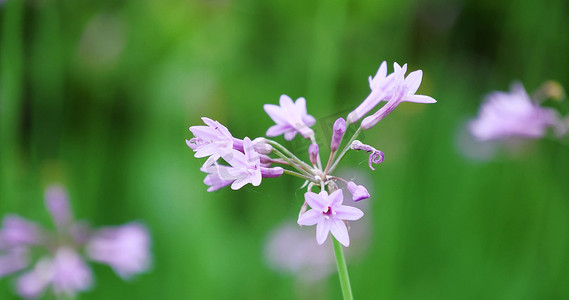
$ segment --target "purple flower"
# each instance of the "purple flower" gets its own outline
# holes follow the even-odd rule
[[[372,164],[378,164],[384,161],[384,155],[382,151],[378,150],[373,147],[366,144],[361,143],[359,140],[354,140],[351,145],[350,148],[353,150],[362,150],[367,152],[370,153],[369,158],[368,164],[370,168],[370,169],[375,170],[375,169]]]
[[[339,147],[346,130],[346,121],[342,118],[338,118],[335,122],[333,126],[333,131],[331,143],[331,150],[332,152],[337,151]]]
[[[279,102],[280,106],[269,104],[264,104],[264,109],[266,112],[276,124],[269,128],[266,133],[267,136],[272,137],[278,136],[284,134],[285,140],[292,140],[298,132],[305,138],[309,138],[315,134],[310,128],[315,122],[315,118],[307,114],[306,106],[306,102],[304,98],[298,98],[295,103],[288,95],[281,95]]]
[[[353,197],[354,202],[355,201],[359,201],[365,199],[369,199],[370,195],[367,190],[363,185],[358,185],[353,182],[354,181],[349,181],[347,185],[347,189],[349,190]]]
[[[54,221],[57,231],[53,233],[46,231],[35,224],[17,216],[5,216],[0,232],[0,276],[24,270],[29,266],[29,258],[28,253],[37,254],[46,253],[40,260],[36,262],[33,268],[20,275],[17,281],[19,296],[26,298],[39,298],[49,286],[56,296],[74,297],[76,293],[89,289],[93,281],[91,271],[85,260],[80,254],[84,252],[86,244],[90,246],[89,253],[93,259],[108,264],[123,277],[127,277],[135,273],[143,272],[146,268],[149,255],[149,237],[147,233],[136,232],[135,226],[142,225],[127,225],[113,229],[105,229],[94,232],[83,222],[74,221],[67,194],[61,186],[51,186],[46,189],[45,196],[45,204]]]
[[[344,246],[349,246],[349,237],[347,227],[343,220],[358,220],[363,216],[363,212],[355,207],[346,206],[342,205],[343,199],[342,190],[337,190],[328,196],[327,192],[323,191],[318,194],[311,192],[305,193],[305,200],[312,209],[306,212],[300,216],[297,222],[300,225],[304,225],[308,226],[317,225],[316,236],[317,242],[320,246],[326,240],[329,232]]]
[[[390,101],[392,105],[386,107],[376,118],[379,116],[384,117],[394,109],[399,103],[404,101],[408,102],[423,103],[435,103],[436,100],[428,96],[415,94],[419,87],[422,80],[422,71],[418,70],[410,73],[406,78],[403,78],[407,69],[406,63],[402,68],[399,64],[394,63],[394,72],[387,76],[387,65],[385,60],[380,66],[376,75],[369,78],[370,87],[372,91],[366,99],[353,111],[348,116],[348,123],[355,123],[373,109],[382,101]],[[373,127],[372,124],[369,128]]]
[[[478,118],[472,121],[469,125],[469,129],[472,135],[481,141],[498,140],[513,137],[534,138],[534,139],[543,137],[546,133],[547,128],[560,125],[558,113],[551,109],[541,107],[532,101],[521,83],[516,83],[511,86],[511,90],[509,93],[503,92],[495,92],[486,97],[485,101],[481,107]],[[562,133],[561,129],[558,133]]]
[[[255,186],[260,185],[262,178],[259,153],[255,152],[250,139],[246,137],[244,140],[244,153],[233,149],[223,155],[223,159],[232,166],[225,166],[216,164],[202,169],[208,174],[203,182],[210,186],[207,191],[214,191],[230,184],[232,189],[235,190],[239,189],[248,183],[250,183]]]
[[[234,141],[233,137],[226,127],[218,122],[205,117],[202,117],[203,122],[208,126],[193,126],[188,129],[194,134],[194,138],[186,141],[187,145],[196,152],[194,156],[198,158],[209,157],[204,164],[203,167],[207,167],[211,165],[216,161],[224,154],[232,150]]]
[[[123,226],[103,228],[95,233],[87,246],[87,254],[93,260],[107,264],[112,267],[117,274],[126,279],[130,278],[132,275],[146,271],[150,267],[151,257],[149,252],[150,242],[150,238],[147,229],[142,224],[136,223],[130,223]]]

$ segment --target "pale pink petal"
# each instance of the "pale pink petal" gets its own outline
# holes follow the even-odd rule
[[[304,196],[305,196],[305,200],[311,208],[315,209],[321,212],[325,211],[325,209],[327,209],[328,204],[326,199],[327,195],[326,191],[325,193],[326,193],[326,197],[322,197],[321,195],[311,192],[307,192]]]
[[[319,211],[314,209],[312,209],[308,211],[299,216],[299,218],[297,222],[299,225],[307,226],[311,226],[317,224],[320,219],[323,218],[322,212]]]
[[[253,186],[259,186],[261,184],[262,178],[262,173],[260,172],[255,172],[251,177],[250,179]]]
[[[231,189],[236,190],[240,189],[241,188],[249,182],[248,178],[241,178],[234,181],[231,186]]]
[[[405,97],[404,97],[403,101],[409,102],[420,103],[426,103],[426,104],[430,103],[434,103],[438,102],[433,98],[425,95],[409,95]]]
[[[283,112],[282,108],[276,105],[270,104],[265,104],[263,107],[265,111],[271,118],[275,123],[279,124],[286,123],[287,118],[285,113]]]
[[[294,107],[295,108],[293,100],[287,95],[284,94],[280,96],[279,101],[280,106],[284,108],[289,112],[290,112],[294,111]]]
[[[195,137],[199,137],[200,139],[213,140],[218,140],[219,138],[215,131],[211,127],[205,126],[193,126],[189,128],[189,129]]]
[[[285,140],[291,141],[290,140],[294,139],[295,135],[296,137],[297,132],[294,130],[289,131],[285,132],[284,136]]]
[[[342,206],[339,206],[334,208],[334,212],[336,213],[335,217],[339,219],[346,220],[357,220],[363,217],[364,213],[359,209],[354,207],[341,205]]]
[[[207,117],[203,117],[201,118],[204,123],[205,124],[209,126],[210,127],[215,127],[216,125],[216,121],[213,120]]]
[[[277,124],[272,126],[267,130],[266,135],[266,136],[271,137],[273,137],[281,135],[291,129],[291,126],[287,124]]]
[[[332,234],[338,241],[339,242],[346,247],[348,247],[350,242],[348,233],[347,228],[345,224],[342,220],[336,219],[332,219],[334,220],[330,220],[330,230]]]
[[[219,145],[216,143],[209,143],[211,144],[206,144],[198,148],[198,149],[194,155],[196,158],[200,158],[212,155],[216,153],[219,148]]]
[[[305,115],[302,117],[302,121],[308,126],[311,126],[315,124],[316,123],[316,119],[313,116],[309,115]]]
[[[341,189],[339,189],[335,191],[328,196],[329,206],[335,207],[341,205],[343,201],[343,194]]]
[[[328,234],[330,231],[331,221],[330,219],[320,218],[317,224],[316,236],[317,242],[320,246],[324,243],[327,238]]]
[[[422,73],[421,69],[416,71],[412,72],[406,77],[404,82],[408,89],[410,93],[414,94],[418,89],[421,83],[422,79]]]

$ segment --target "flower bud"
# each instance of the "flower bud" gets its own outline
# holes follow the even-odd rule
[[[257,138],[252,141],[253,149],[256,152],[262,154],[270,154],[272,150],[272,146],[264,141],[264,138]],[[243,144],[243,140],[241,139],[233,138],[233,149],[240,151],[240,152],[244,153]],[[189,142],[188,145],[190,145]]]
[[[356,185],[353,181],[349,181],[347,185],[348,190],[352,193],[353,199],[354,201],[358,201],[369,198],[370,196],[366,188],[362,185]]]
[[[309,147],[308,151],[309,155],[309,158],[312,164],[315,165],[317,164],[317,161],[319,150],[318,144],[311,144]]]
[[[337,151],[339,147],[344,134],[345,134],[346,128],[346,121],[342,118],[338,118],[335,122],[333,126],[333,132],[331,144],[331,151]]]
[[[280,167],[276,167],[270,168],[261,167],[261,174],[263,178],[272,178],[281,176],[284,172],[284,169]]]
[[[372,163],[374,164],[378,164],[384,161],[384,155],[382,151],[378,150],[371,146],[362,143],[358,140],[354,140],[350,146],[351,150],[362,150],[368,152],[369,154],[370,152],[368,166],[369,164],[370,169],[375,170],[372,165]]]

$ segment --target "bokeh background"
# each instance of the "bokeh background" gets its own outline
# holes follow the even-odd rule
[[[76,216],[97,225],[113,225],[139,219],[147,224],[153,235],[154,269],[130,282],[124,282],[107,267],[95,265],[96,287],[78,298],[84,299],[341,299],[336,273],[311,282],[268,266],[264,246],[277,225],[294,222],[302,202],[301,180],[288,177],[264,180],[261,186],[207,193],[199,167],[204,161],[195,158],[183,140],[192,137],[187,127],[201,124],[200,116],[208,116],[226,125],[236,137],[261,137],[272,122],[262,109],[264,103],[277,103],[280,94],[306,98],[309,112],[320,121],[315,128],[325,144],[331,122],[359,104],[369,93],[367,76],[374,75],[381,61],[408,63],[410,70],[422,69],[425,75],[419,92],[436,98],[439,103],[427,105],[404,103],[362,139],[384,151],[387,159],[372,173],[363,154],[351,153],[343,164],[347,171],[359,170],[356,178],[367,178],[374,191],[366,212],[370,225],[366,249],[348,262],[354,294],[359,299],[569,299],[569,146],[547,139],[487,149],[469,139],[464,124],[475,115],[484,95],[493,90],[507,90],[512,80],[521,80],[530,93],[549,78],[569,87],[569,2],[561,0],[367,1],[138,0],[134,1],[6,0],[1,3],[0,128],[0,214],[13,212],[52,226],[43,204],[43,190],[49,183],[62,183],[68,187]],[[0,299],[15,299],[11,279],[0,280]],[[297,143],[295,149],[303,153],[306,145]]]

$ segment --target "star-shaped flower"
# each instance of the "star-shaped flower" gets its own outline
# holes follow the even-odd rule
[[[267,130],[266,135],[270,137],[278,136],[284,134],[285,140],[291,140],[299,133],[306,138],[310,138],[314,133],[310,126],[315,125],[315,118],[307,114],[306,105],[306,100],[302,97],[293,102],[289,96],[285,95],[281,95],[279,102],[280,106],[269,104],[264,104],[264,109],[266,112],[276,124],[271,127]]]
[[[311,192],[305,193],[305,200],[312,209],[302,214],[296,222],[300,225],[304,225],[308,226],[317,225],[316,235],[317,243],[321,246],[327,238],[329,232],[344,246],[349,246],[349,237],[347,228],[343,220],[358,220],[364,215],[362,211],[354,207],[346,206],[342,205],[343,199],[342,190],[337,190],[329,195],[324,190],[318,194]]]

